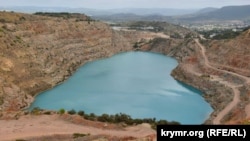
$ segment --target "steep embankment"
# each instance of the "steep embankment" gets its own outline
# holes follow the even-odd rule
[[[249,36],[250,30],[247,30],[238,37],[234,39],[228,40],[213,41],[208,43],[204,45],[201,45],[198,40],[195,40],[194,45],[185,47],[195,49],[196,55],[188,53],[188,57],[182,59],[182,63],[173,73],[176,78],[180,80],[184,81],[193,85],[204,91],[206,99],[211,103],[215,110],[207,123],[222,124],[248,123],[249,116],[250,98],[249,100],[250,89],[249,66],[248,58],[250,53],[247,45],[249,42]],[[187,74],[180,77],[182,72]],[[188,77],[189,74],[194,75],[193,77]],[[182,49],[186,49],[183,46]]]
[[[35,126],[25,119],[25,116],[21,116],[26,123],[21,125],[21,127],[17,129],[14,121],[5,122],[6,119],[18,119],[23,113],[19,113],[21,109],[26,107],[33,101],[33,97],[40,92],[53,87],[65,80],[78,68],[86,62],[108,57],[117,53],[124,51],[128,51],[135,50],[135,43],[139,47],[157,44],[158,37],[162,37],[166,38],[169,37],[161,33],[155,33],[144,31],[117,31],[113,30],[106,24],[91,20],[87,17],[83,15],[79,15],[71,17],[67,14],[54,17],[22,14],[16,13],[0,12],[0,101],[0,116],[2,120],[0,125],[6,127],[9,122],[11,124],[10,129],[11,135],[8,130],[3,129],[2,132],[6,140],[22,137],[24,138],[31,137],[32,130],[38,134],[33,136],[44,136],[54,134],[72,134],[88,127],[84,126],[74,131],[69,131],[67,126],[75,126],[75,123],[67,122],[60,122],[61,127],[55,124],[51,124],[56,132],[52,133],[48,130],[41,133],[40,130],[43,126],[45,131],[48,124],[44,123],[39,124],[42,117],[33,117]],[[111,136],[116,136],[120,137],[129,135],[132,132],[135,134],[133,138],[155,133],[151,129],[146,132],[143,130],[149,128],[140,127],[143,131],[135,129],[139,132],[128,131],[117,134],[107,130],[100,131],[100,134],[107,134]],[[171,39],[161,40],[174,46],[179,42]],[[158,44],[163,48],[166,44]],[[99,128],[100,126],[93,129],[94,130]]]
[[[250,30],[248,30],[244,32],[239,36],[235,38],[237,39],[225,40],[216,40],[208,44],[207,45],[207,49],[208,53],[207,54],[210,61],[215,65],[222,69],[225,69],[230,71],[239,73],[245,76],[250,76],[250,61],[249,63],[250,57],[250,45],[249,47],[250,39]]]
[[[17,111],[29,105],[32,101],[34,96],[40,92],[48,89],[67,79],[78,67],[86,63],[86,62],[108,57],[120,52],[133,50],[141,48],[158,52],[163,52],[170,50],[167,48],[160,50],[154,49],[149,46],[160,45],[162,49],[166,46],[165,41],[168,46],[176,46],[183,39],[160,39],[156,37],[169,38],[164,34],[145,31],[118,31],[114,30],[106,24],[96,21],[91,20],[90,18],[84,15],[76,14],[61,13],[57,14],[53,13],[39,13],[39,15],[32,15],[16,13],[0,12],[0,50],[1,48],[0,59],[0,111]],[[185,32],[183,35],[189,34],[185,28]],[[167,30],[167,26],[163,28]],[[181,28],[177,31],[182,31]],[[158,45],[158,39],[160,42]]]
[[[245,31],[240,35],[234,39],[226,40],[220,40],[211,42],[207,44],[206,45],[207,55],[212,65],[220,70],[223,70],[229,72],[227,73],[233,75],[243,81],[239,82],[235,78],[228,82],[234,83],[236,87],[240,94],[240,101],[236,107],[229,113],[229,117],[228,115],[225,120],[229,122],[237,122],[241,121],[245,122],[245,118],[246,119],[250,118],[250,113],[249,109],[250,105],[250,64],[249,62],[250,58],[250,49],[249,45],[250,41],[250,29],[249,29]]]
[[[214,111],[206,123],[215,124],[244,123],[246,122],[249,117],[250,101],[249,96],[250,92],[249,63],[249,50],[247,45],[249,42],[249,36],[250,30],[244,32],[238,37],[236,39],[216,41],[205,41],[207,42],[204,46],[197,40],[188,39],[180,44],[176,44],[175,48],[169,44],[173,44],[174,42],[170,40],[155,40],[147,49],[158,52],[164,53],[174,57],[179,60],[179,65],[171,74],[177,79],[193,86],[201,90],[204,94],[205,99],[210,103],[214,110]],[[232,64],[232,59],[235,63]],[[170,45],[167,47],[163,45]],[[236,44],[237,42],[237,46],[233,46]]]
[[[31,102],[33,96],[39,92],[50,88],[63,81],[64,80],[75,71],[75,69],[87,62],[98,59],[110,56],[116,53],[123,51],[131,50],[132,48],[131,44],[124,38],[114,31],[107,25],[100,22],[84,20],[84,16],[79,19],[73,18],[62,18],[38,16],[12,13],[2,12],[0,16],[1,21],[0,24],[0,83],[0,106],[2,110],[13,111],[22,109]]]
[[[186,83],[195,87],[199,89],[204,93],[203,95],[208,102],[210,103],[214,110],[214,111],[206,123],[212,124],[212,120],[216,117],[219,112],[224,109],[233,98],[233,92],[230,87],[228,87],[218,81],[214,81],[213,76],[220,76],[224,73],[209,67],[206,64],[206,59],[202,53],[201,49],[199,44],[192,39],[187,39],[187,40],[173,48],[168,48],[161,46],[165,41],[161,41],[160,45],[154,44],[153,48],[159,52],[163,51],[164,53],[174,57],[179,60],[179,64],[176,69],[172,71],[172,76],[178,80]],[[173,41],[169,42],[173,44]]]
[[[91,20],[89,17],[77,14],[73,15],[65,13],[54,14],[52,13],[48,14],[32,15],[16,13],[0,12],[0,83],[0,111],[18,111],[23,108],[28,106],[32,101],[34,96],[40,92],[50,88],[65,80],[80,66],[86,63],[86,62],[108,57],[117,53],[124,51],[129,51],[137,49],[133,45],[146,46],[150,43],[155,44],[155,38],[160,37],[169,38],[164,34],[145,31],[119,31],[113,30],[108,25],[101,22]]]

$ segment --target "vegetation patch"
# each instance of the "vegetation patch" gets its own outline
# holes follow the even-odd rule
[[[74,139],[81,137],[89,136],[91,134],[86,134],[78,133],[74,133],[73,136]]]
[[[51,111],[45,111],[44,114],[47,115],[51,115]]]
[[[73,108],[72,110],[68,111],[68,114],[72,115],[76,114],[76,112]]]
[[[83,111],[82,110],[78,112],[78,115],[82,116],[83,118],[87,120],[103,122],[119,124],[120,123],[122,123],[126,125],[136,125],[144,123],[146,123],[150,124],[153,129],[156,129],[157,125],[180,125],[180,123],[175,121],[160,120],[156,120],[156,118],[148,118],[140,119],[136,118],[134,119],[129,115],[122,113],[111,115],[107,114],[103,114],[99,116],[94,114],[94,113],[87,114]],[[70,115],[76,114],[76,112],[75,110],[72,110],[68,111],[68,114],[72,114]]]
[[[44,111],[41,109],[42,108],[36,107],[31,110],[31,114],[36,115],[38,115],[42,112],[40,111]]]
[[[0,32],[4,32],[5,31],[1,28],[0,27]]]
[[[61,115],[65,113],[65,109],[61,109],[57,112]]]
[[[144,119],[133,118],[129,115],[122,113],[112,115],[106,114],[105,113],[101,115],[96,115],[93,113],[87,114],[82,110],[81,110],[77,112],[73,109],[69,111],[66,112],[71,115],[77,114],[83,118],[87,120],[103,122],[107,123],[122,124],[126,126],[127,125],[136,125],[144,123],[147,123],[151,125],[152,129],[156,129],[157,125],[180,125],[180,123],[176,121],[159,120],[156,120],[156,118],[142,118]],[[45,111],[42,109],[38,107],[35,107],[30,113],[35,115],[46,114],[44,115],[49,115],[53,113],[54,112],[49,111]],[[57,114],[59,114],[61,115],[66,113],[65,109],[61,108],[63,109],[58,110]]]
[[[91,21],[95,21],[94,20],[90,18],[90,17],[83,14],[77,13],[60,12],[37,12],[33,15],[49,16],[50,17],[59,17],[65,19],[69,19],[76,18],[76,22],[83,21],[89,21],[87,22]]]
[[[204,35],[205,38],[210,39],[208,38],[217,40],[228,39],[232,39],[238,36],[243,32],[249,28],[244,28],[246,29],[236,29],[234,30],[230,29],[222,30],[216,29],[208,31],[202,31],[198,32],[203,35]]]
[[[78,110],[78,115],[80,116],[84,116],[85,112],[84,114],[84,111],[80,110],[79,112]]]

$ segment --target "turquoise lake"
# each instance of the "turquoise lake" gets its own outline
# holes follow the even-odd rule
[[[77,72],[66,81],[50,90],[43,92],[36,97],[30,108],[38,107],[43,109],[54,110],[58,110],[62,108],[69,110],[73,109],[77,111],[82,110],[86,113],[94,113],[98,115],[105,113],[109,114],[124,113],[131,115],[132,118],[149,118],[164,119],[170,121],[177,121],[183,124],[202,124],[209,116],[213,110],[209,104],[203,98],[200,91],[175,80],[170,74],[173,69],[179,64],[175,59],[160,54],[143,52],[128,52],[126,53],[121,53],[109,58],[88,63],[77,70]]]

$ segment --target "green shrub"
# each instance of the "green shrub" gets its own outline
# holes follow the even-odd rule
[[[101,116],[97,117],[97,120],[103,122],[110,122],[111,120],[109,115],[107,114],[102,114]]]
[[[90,115],[86,114],[84,115],[84,119],[91,120],[91,121],[95,121],[96,119],[96,115],[94,113],[90,113]]]
[[[76,114],[76,111],[72,109],[73,110],[68,111],[68,114],[72,115]]]
[[[60,114],[64,114],[65,113],[65,109],[61,108],[63,109],[61,109],[57,112]]]
[[[90,134],[86,134],[78,133],[74,133],[73,136],[74,140],[76,138],[87,136],[91,135]]]
[[[80,110],[79,112],[78,110],[78,115],[83,116],[84,116],[85,112],[84,114],[84,111]]]
[[[40,112],[43,110],[41,108],[37,107],[36,107],[31,110],[31,114],[37,115],[41,113]]]
[[[51,115],[51,111],[45,111],[44,114],[47,115]]]
[[[172,121],[170,122],[166,120],[156,120],[156,118],[152,118],[136,119],[131,118],[131,116],[123,113],[115,114],[116,115],[103,114],[100,116],[95,115],[94,113],[86,114],[82,111],[80,111],[79,110],[78,115],[84,115],[84,119],[94,121],[106,122],[111,123],[125,123],[126,125],[130,125],[146,123],[150,124],[152,129],[156,129],[157,125],[180,125],[180,123],[175,121]]]

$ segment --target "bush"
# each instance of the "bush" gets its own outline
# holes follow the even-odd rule
[[[65,109],[61,109],[57,112],[60,114],[64,114],[65,113]]]
[[[96,115],[94,113],[90,113],[90,115],[86,114],[84,115],[84,119],[94,121],[96,120]]]
[[[43,110],[41,108],[37,107],[36,107],[31,110],[31,114],[35,114],[36,115],[41,114],[39,113]]]
[[[44,114],[47,115],[51,115],[51,111],[45,111]]]
[[[72,115],[76,114],[76,111],[72,109],[73,110],[68,111],[68,114]]]
[[[98,121],[105,122],[110,122],[111,120],[109,115],[107,114],[103,114],[97,118]]]
[[[145,123],[147,123],[151,125],[151,128],[156,129],[157,125],[180,125],[180,123],[175,121],[168,122],[167,120],[156,120],[156,118],[152,118],[136,119],[131,118],[131,116],[123,113],[115,114],[116,115],[103,114],[100,116],[98,116],[93,113],[87,114],[83,112],[85,111],[80,111],[79,110],[78,115],[83,116],[84,114],[84,119],[94,121],[106,122],[111,123],[123,123],[127,125],[134,125]],[[76,112],[73,110],[71,110],[72,113]],[[70,114],[70,111],[69,112]]]
[[[118,114],[115,114],[115,123],[119,123],[124,122],[128,124],[130,124],[130,123],[132,119],[129,115],[122,113]]]
[[[78,133],[74,133],[73,136],[74,140],[76,138],[87,136],[91,135],[90,134],[86,134]]]
[[[84,111],[80,110],[79,112],[78,110],[78,115],[83,116],[84,116],[85,112],[84,114]]]

